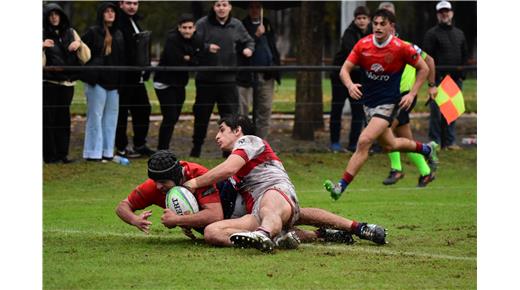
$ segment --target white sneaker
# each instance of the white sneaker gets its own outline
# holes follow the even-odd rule
[[[234,246],[240,248],[255,248],[263,252],[269,253],[273,252],[275,247],[275,243],[261,231],[256,231],[252,232],[242,232],[233,234],[229,237]]]
[[[273,239],[276,246],[276,247],[286,249],[297,249],[301,242],[299,238],[294,230],[290,230],[292,231],[283,231],[281,232]]]

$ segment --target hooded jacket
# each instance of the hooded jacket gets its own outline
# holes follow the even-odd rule
[[[110,2],[103,2],[98,7],[96,25],[90,27],[82,37],[82,40],[91,48],[91,60],[85,65],[90,66],[117,66],[124,65],[124,42],[122,33],[117,28],[115,25],[116,21],[114,23],[109,29],[112,37],[111,53],[109,55],[105,55],[104,44],[105,33],[103,16],[104,12],[108,7],[112,7],[116,13],[116,20],[118,16],[116,6]],[[121,71],[85,71],[82,75],[81,80],[91,85],[99,84],[99,85],[108,90],[117,89],[121,83]]]
[[[217,20],[215,12],[211,9],[209,15],[203,17],[197,21],[196,26],[197,33],[204,44],[204,48],[199,57],[199,64],[202,66],[237,66],[237,46],[242,45],[243,48],[248,48],[254,51],[255,44],[253,39],[239,20],[230,15],[223,25]],[[236,72],[198,72],[195,80],[213,83],[225,83],[236,82]],[[220,46],[220,50],[216,53],[210,53],[209,48],[210,44],[216,44]]]
[[[43,40],[47,39],[51,39],[55,42],[53,47],[48,47],[44,49],[47,66],[76,66],[81,65],[75,52],[68,51],[69,46],[74,40],[74,31],[70,26],[69,20],[63,9],[57,3],[50,3],[45,6],[43,10]],[[78,72],[71,71],[61,72],[43,71],[43,80],[62,81],[73,81],[77,80],[79,76]],[[60,16],[60,24],[56,27],[52,26],[49,20],[49,16],[52,11],[58,12]]]

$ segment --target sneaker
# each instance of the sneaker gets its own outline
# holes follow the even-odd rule
[[[341,197],[342,193],[341,186],[339,183],[334,184],[333,182],[329,180],[325,180],[323,185],[328,192],[330,192],[331,196],[332,199],[337,200]]]
[[[426,187],[428,183],[433,182],[431,181],[435,180],[435,176],[432,171],[430,174],[423,176],[419,176],[417,187]]]
[[[324,228],[319,228],[317,231],[318,237],[324,239],[325,242],[329,242],[351,244],[355,243],[351,233],[347,231],[343,230],[330,229]]]
[[[299,238],[294,230],[290,230],[292,231],[283,231],[278,234],[273,240],[277,248],[290,249],[297,249],[301,242]]]
[[[462,149],[462,147],[460,147],[460,146],[456,144],[454,144],[447,146],[446,149],[449,150],[457,151]]]
[[[255,248],[263,252],[269,253],[273,252],[276,245],[273,241],[262,232],[258,231],[251,232],[243,232],[232,234],[230,237],[231,242],[233,243],[234,247],[243,248]]]
[[[430,148],[431,149],[429,154],[426,157],[425,155],[428,164],[432,172],[436,172],[438,165],[439,161],[438,159],[437,152],[439,149],[439,145],[434,141],[432,141],[427,144]]]
[[[383,182],[384,185],[391,185],[397,183],[397,181],[403,178],[404,176],[404,172],[392,169],[391,170],[389,174],[389,175]]]
[[[127,158],[137,158],[141,157],[141,154],[136,152],[133,150],[129,148],[127,148],[123,150],[118,150],[116,151],[116,155]]]
[[[135,147],[133,148],[135,152],[141,155],[144,155],[149,157],[155,153],[156,151],[153,150],[146,146],[146,144],[138,147]]]
[[[334,153],[344,152],[344,150],[339,142],[334,142],[336,143],[331,143],[330,146],[330,150]]]
[[[386,229],[383,228],[375,224],[371,224],[363,223],[361,225],[360,233],[359,237],[362,239],[369,240],[378,244],[385,244],[387,243],[385,239],[386,237]]]

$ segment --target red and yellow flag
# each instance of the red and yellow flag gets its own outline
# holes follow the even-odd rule
[[[439,107],[442,114],[445,118],[448,124],[450,124],[454,121],[461,115],[465,112],[465,109],[463,95],[460,89],[450,76],[447,74],[439,86],[438,91],[437,98],[436,96],[435,101]]]

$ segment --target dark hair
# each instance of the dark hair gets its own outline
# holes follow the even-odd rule
[[[163,180],[172,180],[176,185],[180,185],[183,175],[183,169],[176,157],[174,153],[167,150],[159,150],[151,156],[148,162],[148,177],[154,181]]]
[[[218,125],[221,125],[223,122],[233,130],[237,129],[240,126],[244,135],[255,135],[255,129],[253,124],[250,119],[246,116],[242,115],[234,115],[236,114],[232,115],[225,116],[218,121]]]
[[[187,22],[191,22],[195,23],[195,19],[193,15],[188,13],[182,13],[178,20],[178,25],[182,25],[182,24]]]
[[[354,17],[357,17],[359,15],[364,15],[369,16],[370,14],[369,9],[367,7],[363,6],[358,6],[354,11]]]
[[[386,19],[391,23],[396,23],[396,18],[394,14],[388,10],[386,9],[378,9],[372,16],[372,20],[373,20],[377,17],[383,17],[381,18]]]

